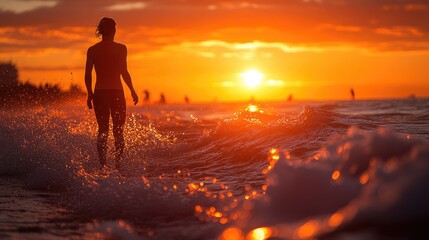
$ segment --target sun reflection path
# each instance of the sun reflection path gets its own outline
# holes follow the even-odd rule
[[[248,112],[253,113],[260,111],[259,107],[258,106],[253,104],[249,104],[246,108],[245,110]]]

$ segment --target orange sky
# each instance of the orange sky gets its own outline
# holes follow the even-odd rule
[[[164,92],[168,101],[181,102],[186,93],[192,101],[227,101],[246,100],[253,96],[258,100],[285,100],[290,93],[297,99],[350,99],[350,88],[354,88],[357,98],[401,98],[414,94],[421,97],[429,95],[429,3],[425,0],[267,0],[241,1],[183,0],[122,1],[104,0],[84,1],[80,0],[2,0],[0,4],[0,61],[14,61],[20,70],[20,79],[34,83],[57,83],[66,89],[72,82],[82,85],[86,48],[100,40],[94,36],[95,26],[101,17],[109,16],[118,20],[116,41],[127,44],[129,69],[138,93],[148,88],[155,101],[160,93]],[[242,73],[254,69],[263,74],[260,85],[252,88],[245,85]]]

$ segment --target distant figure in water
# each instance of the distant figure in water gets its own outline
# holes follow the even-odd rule
[[[160,96],[160,102],[159,100],[160,104],[165,104],[166,102],[166,101],[165,97],[163,93],[161,93]]]
[[[255,103],[255,97],[252,95],[249,100],[249,103]]]
[[[187,95],[185,95],[184,100],[186,104],[189,104],[190,101]]]
[[[97,145],[99,161],[103,168],[106,164],[107,144],[109,128],[109,120],[111,115],[113,126],[113,133],[115,140],[115,147],[114,156],[116,168],[119,169],[124,150],[124,138],[123,133],[126,116],[126,105],[123,87],[121,81],[121,76],[131,92],[134,104],[138,104],[138,97],[132,83],[132,80],[127,68],[127,49],[125,45],[114,42],[114,38],[116,31],[116,23],[114,19],[105,17],[100,20],[96,30],[96,37],[103,37],[100,42],[90,47],[87,52],[87,56],[85,72],[85,83],[88,94],[87,105],[89,109],[94,108],[98,126],[98,132]],[[95,89],[93,93],[92,89],[92,72],[94,66],[96,75]]]
[[[293,99],[293,95],[291,94],[290,93],[287,100],[290,101],[294,100]]]
[[[352,99],[353,100],[355,100],[355,93],[353,88],[352,87],[350,91]]]
[[[146,88],[144,91],[144,103],[149,104],[150,102],[150,94],[148,90]]]

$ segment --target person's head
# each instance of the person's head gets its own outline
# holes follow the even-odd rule
[[[105,17],[101,19],[97,27],[95,35],[98,37],[106,38],[115,36],[116,30],[116,23],[114,19],[106,17]]]

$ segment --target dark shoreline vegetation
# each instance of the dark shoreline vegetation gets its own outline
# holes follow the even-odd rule
[[[36,86],[28,82],[21,82],[18,78],[19,74],[16,65],[11,62],[0,62],[0,107],[4,108],[13,107],[24,107],[38,105],[42,105],[67,101],[83,98],[85,95],[80,86],[76,84],[71,84],[69,90],[66,91],[62,90],[58,84],[51,84],[47,83]]]

